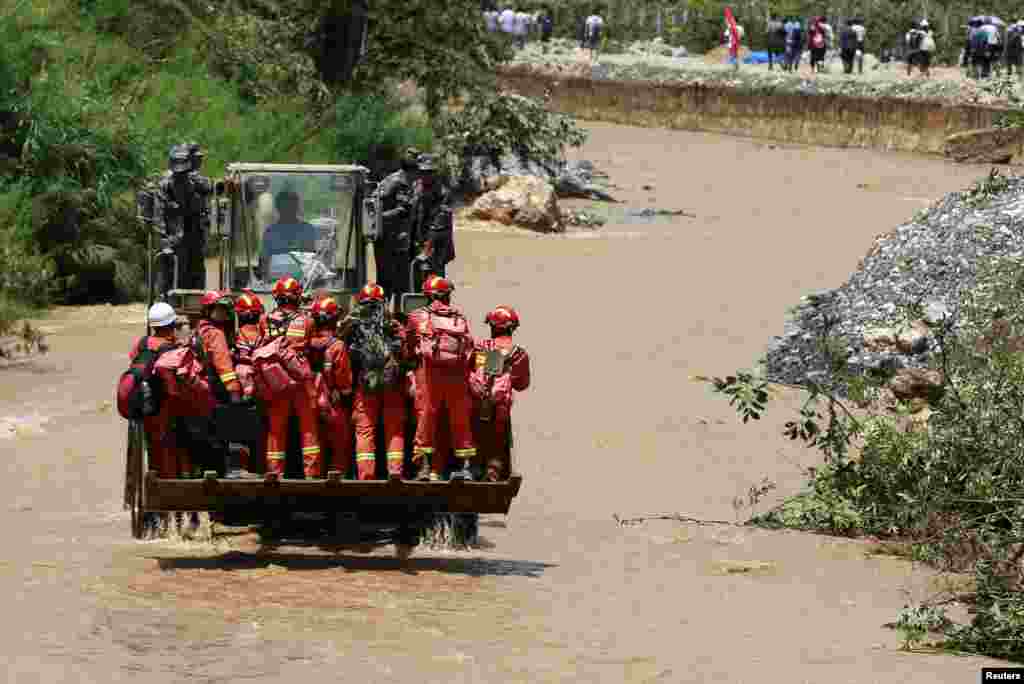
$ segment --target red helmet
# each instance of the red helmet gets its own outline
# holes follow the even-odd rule
[[[495,329],[512,331],[519,327],[520,321],[518,314],[512,307],[503,305],[497,307],[488,313],[484,321],[491,327]]]
[[[238,315],[261,314],[265,311],[260,299],[256,294],[246,290],[243,294],[239,295],[235,301],[235,311]]]
[[[272,294],[275,299],[286,298],[292,298],[297,299],[301,297],[303,290],[301,283],[293,277],[283,277],[276,282],[272,290]]]
[[[311,313],[314,318],[318,320],[328,320],[337,318],[340,313],[340,308],[336,299],[332,296],[328,295],[315,300],[311,308]]]
[[[206,291],[199,302],[201,310],[205,312],[216,305],[222,305],[228,307],[229,309],[233,308],[234,304],[230,291],[211,291]]]
[[[366,301],[379,301],[383,302],[385,299],[385,293],[382,287],[375,283],[367,283],[356,295],[356,302],[361,304]]]
[[[454,287],[453,283],[445,278],[438,276],[429,276],[423,285],[423,293],[431,297],[449,295],[454,291]]]

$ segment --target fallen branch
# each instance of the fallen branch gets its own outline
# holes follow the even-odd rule
[[[660,514],[626,519],[620,518],[616,513],[612,516],[619,526],[631,526],[638,525],[651,520],[668,520],[689,523],[706,526],[717,525],[735,526],[739,527],[746,526],[747,522],[739,523],[717,520],[700,519],[679,514]]]

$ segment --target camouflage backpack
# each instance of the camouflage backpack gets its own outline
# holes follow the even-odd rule
[[[375,393],[396,387],[401,377],[399,357],[398,341],[386,332],[383,316],[378,315],[356,317],[352,333],[350,351],[357,370],[359,384],[366,392]]]

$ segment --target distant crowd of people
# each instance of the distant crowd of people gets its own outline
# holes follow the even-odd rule
[[[483,12],[485,23],[488,31],[494,33],[502,33],[514,43],[517,48],[522,49],[530,38],[538,38],[546,44],[551,39],[553,32],[553,15],[550,8],[545,8],[540,11],[528,12],[508,6],[499,9],[493,6]]]
[[[975,17],[968,23],[960,66],[966,69],[971,77],[981,79],[989,78],[994,72],[997,76],[1004,65],[1007,70],[1007,74],[1021,76],[1022,57],[1024,59],[1024,20],[1019,20],[1003,29],[1002,22],[995,17]]]
[[[795,16],[781,17],[772,13],[766,26],[768,67],[772,71],[777,64],[785,71],[797,72],[806,52],[811,73],[824,73],[828,54],[836,54],[842,60],[844,74],[863,74],[867,31],[865,21],[858,16],[845,21],[838,34],[825,16],[818,16],[804,20]],[[1008,74],[1024,78],[1024,19],[1006,26],[998,17],[978,16],[968,22],[960,64],[972,78],[983,79],[1000,74],[1004,67]],[[523,48],[529,40],[538,38],[543,43],[550,42],[554,31],[553,11],[548,7],[531,12],[509,6],[490,6],[483,14],[488,31],[507,35],[517,48]],[[935,34],[926,18],[913,23],[904,36],[901,45],[880,48],[878,54],[881,63],[904,59],[908,77],[916,70],[924,77],[929,76],[937,49]],[[581,49],[588,50],[592,59],[596,58],[605,38],[606,23],[596,6],[588,16],[580,15],[577,22],[577,38]],[[732,53],[746,42],[745,28],[737,22],[735,37],[727,24],[722,35],[722,44]]]
[[[554,30],[554,15],[551,7],[545,7],[539,11],[530,12],[509,6],[501,7],[491,6],[483,11],[483,16],[488,32],[504,34],[518,49],[523,49],[529,40],[539,39],[543,45],[551,40]],[[596,58],[604,37],[605,21],[596,6],[589,15],[580,15],[577,27],[577,38],[581,49],[589,50],[592,59]]]

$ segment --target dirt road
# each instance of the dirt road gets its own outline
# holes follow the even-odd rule
[[[843,282],[874,237],[942,194],[966,186],[986,170],[864,151],[810,150],[696,134],[597,125],[583,154],[609,173],[627,207],[685,209],[697,218],[613,223],[598,231],[557,238],[463,231],[458,237],[457,298],[478,326],[488,306],[510,302],[523,312],[520,340],[534,356],[535,386],[516,404],[517,444],[525,485],[508,518],[485,521],[486,548],[466,553],[421,552],[403,569],[386,553],[368,556],[233,551],[232,543],[132,542],[120,504],[124,424],[109,405],[114,379],[142,322],[143,307],[64,310],[48,319],[54,352],[42,361],[3,371],[0,399],[0,451],[8,467],[0,485],[5,537],[0,552],[0,594],[6,598],[0,629],[0,669],[10,682],[180,682],[275,681],[588,682],[962,682],[976,680],[983,659],[901,653],[897,634],[884,628],[906,601],[904,591],[927,592],[928,576],[899,560],[865,556],[863,546],[809,535],[658,523],[619,529],[611,518],[675,511],[704,518],[735,519],[731,501],[767,475],[787,495],[800,487],[799,465],[815,458],[778,438],[782,411],[758,426],[740,426],[726,404],[686,378],[695,373],[725,373],[752,363],[801,294]]]

